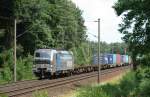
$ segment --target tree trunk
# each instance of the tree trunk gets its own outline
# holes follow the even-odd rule
[[[132,57],[133,67],[134,72],[137,68],[137,65],[136,56],[138,56],[134,53],[132,53]]]

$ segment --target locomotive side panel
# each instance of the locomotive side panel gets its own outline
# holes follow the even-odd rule
[[[69,70],[73,70],[74,69],[74,65],[73,58],[72,54],[66,53],[60,53],[56,54],[56,71]]]

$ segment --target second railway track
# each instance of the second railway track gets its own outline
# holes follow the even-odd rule
[[[10,87],[8,84],[5,88],[5,86],[1,87],[0,88],[1,93],[7,94],[10,97],[14,97],[22,95],[33,92],[37,90],[40,90],[49,88],[53,88],[59,86],[64,85],[75,82],[82,80],[88,79],[89,78],[96,77],[98,74],[97,70],[96,72],[87,73],[78,75],[76,75],[68,77],[56,79],[50,80],[44,80],[38,81],[40,80],[29,81],[22,83],[16,83],[16,86],[14,82],[12,86],[10,83]],[[115,72],[126,69],[130,68],[128,67],[130,66],[126,66],[124,67],[120,67],[114,68],[103,70],[101,71],[101,75],[103,76],[110,73]],[[29,83],[26,82],[31,82]]]

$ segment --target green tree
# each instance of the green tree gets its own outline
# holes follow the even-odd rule
[[[73,48],[77,48],[84,44],[82,48],[86,47],[85,43],[86,41],[86,34],[85,32],[86,28],[84,25],[84,20],[82,17],[82,11],[78,8],[76,6],[72,1],[68,0],[0,0],[0,54],[0,65],[3,71],[0,74],[8,76],[12,76],[13,68],[13,63],[12,56],[7,56],[10,58],[5,59],[3,58],[5,54],[1,53],[4,52],[9,53],[9,50],[12,49],[14,42],[13,43],[14,37],[14,21],[6,18],[16,18],[17,20],[17,56],[18,60],[17,62],[18,66],[17,70],[18,76],[18,80],[27,79],[32,78],[31,73],[32,72],[25,72],[27,71],[31,71],[32,65],[31,61],[28,56],[29,54],[33,55],[35,49],[42,48],[56,48],[69,50]],[[80,51],[85,51],[80,49],[78,53],[79,56]],[[9,77],[11,78],[6,80],[11,80],[13,77]],[[24,73],[21,73],[23,69]]]
[[[1,34],[0,37],[0,50],[11,49],[9,48],[13,45],[11,41],[12,41],[13,37],[13,33],[12,29],[13,31],[12,27],[13,21],[9,19],[11,18],[15,15],[13,14],[14,12],[13,8],[14,6],[13,0],[0,0],[0,29],[3,29],[3,33],[0,33]]]
[[[118,16],[124,15],[122,16],[123,20],[121,24],[119,25],[120,27],[119,31],[123,34],[124,34],[123,40],[127,43],[129,44],[129,49],[132,53],[132,59],[134,63],[134,69],[136,69],[136,65],[137,65],[136,61],[136,57],[139,53],[140,54],[142,55],[150,52],[150,33],[149,34],[150,28],[150,14],[149,10],[150,10],[149,6],[150,2],[149,0],[118,0],[118,1],[113,7],[115,10]]]
[[[0,72],[1,75],[0,76],[2,76],[2,79],[0,80],[8,81],[8,82],[12,81],[13,77],[12,73],[13,75],[13,57],[12,59],[13,53],[11,48],[10,50],[4,51],[2,51],[4,52],[0,54],[0,56],[1,64],[0,62],[1,68],[3,68]]]
[[[86,29],[84,25],[84,20],[81,15],[82,15],[82,11],[78,8],[76,6],[72,1],[66,0],[60,0],[56,1],[50,0],[12,0],[9,2],[5,0],[1,0],[0,3],[2,6],[0,7],[1,13],[0,11],[0,16],[17,18],[19,21],[17,24],[17,44],[19,44],[21,48],[23,48],[24,55],[26,55],[29,53],[33,54],[34,50],[38,48],[57,48],[70,49],[75,46],[79,46],[86,38],[85,31]],[[7,20],[7,24],[12,24],[10,25],[5,25],[5,29],[4,34],[0,39],[2,47],[7,48],[11,48],[13,44],[13,27],[12,25],[13,21]],[[6,19],[0,19],[5,24]]]
[[[126,50],[126,54],[130,55],[129,50],[128,52],[128,47],[126,43],[111,43],[109,44],[105,42],[101,42],[100,45],[100,52],[103,53],[113,53],[117,54],[118,53],[123,55],[124,53],[125,55],[125,48]],[[96,42],[90,41],[90,47],[92,48],[92,52],[95,53],[97,53],[98,49],[98,43]]]
[[[35,49],[38,48],[59,48],[70,49],[74,46],[78,46],[82,43],[81,42],[85,41],[85,30],[84,21],[82,17],[82,13],[80,9],[76,8],[75,4],[70,1],[66,0],[53,1],[49,0],[23,0],[19,1],[16,1],[15,16],[22,20],[22,22],[18,24],[18,34],[24,34],[22,37],[18,38],[18,43],[19,43],[23,46],[24,50],[25,53],[29,52],[32,54]]]

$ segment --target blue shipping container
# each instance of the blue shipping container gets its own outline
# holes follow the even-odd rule
[[[126,63],[126,55],[121,55],[121,63]]]
[[[117,57],[116,54],[113,54],[113,64],[117,64],[116,63],[117,58],[115,57]]]
[[[126,63],[129,63],[129,57],[130,56],[126,55]]]
[[[116,54],[109,54],[107,55],[108,59],[108,64],[114,64],[115,66],[116,62]]]
[[[108,64],[113,64],[113,54],[109,54],[107,55],[108,59]]]
[[[102,64],[108,64],[108,61],[107,54],[100,54],[100,59],[99,57],[100,61],[99,63]],[[98,65],[98,57],[99,56],[95,55],[93,57],[93,63],[94,65]]]

